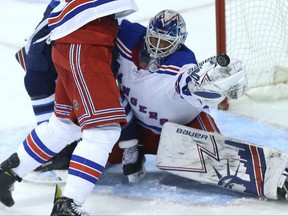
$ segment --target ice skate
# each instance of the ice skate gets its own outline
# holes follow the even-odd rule
[[[288,168],[286,168],[283,173],[282,175],[285,179],[285,180],[282,187],[278,187],[277,190],[277,192],[278,198],[283,200],[284,199],[288,200]]]
[[[14,185],[15,181],[21,181],[21,178],[16,175],[12,170],[12,168],[14,168],[18,166],[20,162],[17,153],[15,153],[12,155],[0,165],[0,200],[5,206],[10,207],[14,205],[14,201],[12,196],[12,192],[14,189]]]
[[[144,165],[145,161],[145,157],[143,151],[143,146],[138,144],[134,142],[133,146],[132,143],[126,143],[120,142],[119,144],[120,148],[124,149],[123,158],[122,157],[123,171],[124,175],[127,176],[128,180],[130,184],[134,184],[142,179],[146,173],[146,170]],[[124,145],[127,144],[129,145]]]
[[[57,185],[56,185],[54,201],[54,205],[51,214],[51,216],[88,216],[88,215],[82,208],[82,207],[74,203],[73,199],[67,198],[68,197],[63,197],[62,194],[61,188]]]

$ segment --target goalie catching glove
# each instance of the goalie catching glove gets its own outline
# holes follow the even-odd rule
[[[188,84],[188,88],[194,98],[201,100],[204,103],[219,103],[226,97],[230,99],[237,99],[243,95],[246,89],[247,85],[247,80],[245,66],[240,60],[232,59],[229,65],[225,67],[220,66],[217,62],[215,58],[212,57],[210,61],[205,60],[201,63],[199,63],[196,67],[188,69],[187,73],[190,76],[191,80]]]

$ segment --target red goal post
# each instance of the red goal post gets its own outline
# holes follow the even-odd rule
[[[267,100],[288,97],[288,0],[215,0],[216,30],[216,46],[217,54],[226,53],[232,58],[240,59],[246,64],[248,83],[248,89],[246,93],[248,97]],[[219,105],[218,109],[228,109],[229,105],[227,100]]]

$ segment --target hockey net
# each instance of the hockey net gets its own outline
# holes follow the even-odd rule
[[[245,63],[247,71],[248,85],[247,96],[259,99],[275,99],[288,97],[288,0],[216,0],[216,21],[217,37],[217,52],[225,52],[231,57],[240,59]]]

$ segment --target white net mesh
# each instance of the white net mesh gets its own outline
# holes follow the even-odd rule
[[[233,57],[241,59],[246,65],[248,73],[248,87],[251,93],[261,94],[261,89],[269,87],[274,89],[277,92],[271,91],[262,92],[264,94],[283,94],[277,97],[287,97],[288,93],[288,8],[288,0],[226,0],[225,8],[226,6],[226,42],[227,54]]]

